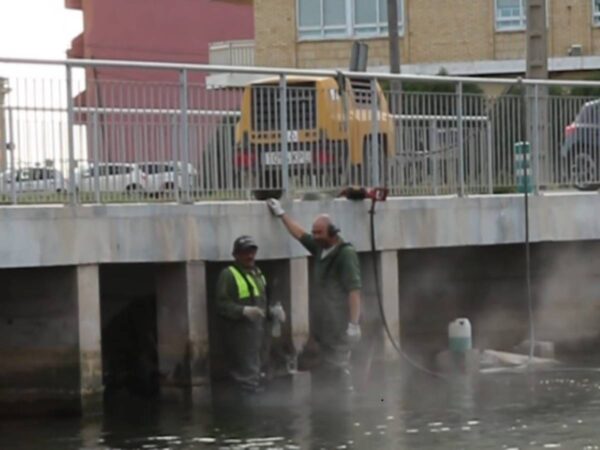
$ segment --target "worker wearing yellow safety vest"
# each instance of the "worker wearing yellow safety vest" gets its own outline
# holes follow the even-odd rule
[[[261,389],[261,373],[264,363],[267,333],[266,326],[269,319],[284,322],[287,318],[280,303],[269,306],[267,292],[267,281],[255,262],[258,246],[251,236],[240,236],[234,242],[233,251],[234,263],[221,272],[217,285],[217,312],[224,320],[226,327],[224,333],[229,377],[244,390],[256,391]]]

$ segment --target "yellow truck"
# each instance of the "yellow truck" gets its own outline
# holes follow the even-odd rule
[[[381,87],[377,84],[377,102],[373,106],[373,93],[369,79],[345,79],[330,77],[309,77],[287,76],[286,80],[287,88],[287,123],[288,163],[291,174],[316,173],[327,173],[339,177],[340,184],[347,183],[365,184],[369,179],[366,174],[370,174],[374,154],[380,167],[381,181],[386,171],[387,161],[394,153],[394,120],[388,109],[388,104]],[[281,171],[282,159],[282,126],[279,78],[271,78],[251,83],[245,87],[242,98],[240,119],[236,127],[235,137],[236,149],[234,163],[236,170],[264,174]],[[377,137],[377,152],[371,151],[374,133]],[[375,112],[377,119],[375,124],[373,119]]]

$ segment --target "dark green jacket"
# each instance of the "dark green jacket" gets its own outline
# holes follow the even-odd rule
[[[243,306],[258,306],[266,311],[267,301],[266,285],[263,281],[262,275],[259,269],[247,270],[235,265],[240,271],[253,279],[260,292],[255,297],[253,302],[251,299],[240,300],[238,293],[238,287],[235,278],[228,268],[224,269],[220,274],[217,285],[217,311],[220,316],[229,319],[238,320],[243,318]]]
[[[348,243],[342,243],[324,258],[321,258],[323,251],[316,243],[311,235],[306,234],[299,240],[309,252],[315,257],[312,284],[313,305],[315,313],[313,317],[315,336],[323,343],[335,345],[340,339],[344,339],[349,317],[349,292],[356,290],[360,290],[362,286],[359,259],[354,247]]]

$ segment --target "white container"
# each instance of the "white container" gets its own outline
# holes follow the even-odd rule
[[[281,324],[279,320],[275,319],[273,319],[272,327],[271,332],[272,337],[277,338],[281,337]]]
[[[449,324],[448,329],[449,343],[449,347],[452,352],[462,353],[466,352],[472,348],[472,328],[469,319],[465,318],[459,318]]]

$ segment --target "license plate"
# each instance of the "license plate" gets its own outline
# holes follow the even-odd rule
[[[311,151],[292,151],[288,153],[288,164],[292,165],[305,164],[309,164],[312,162]],[[264,161],[266,165],[282,165],[283,161],[283,154],[280,152],[269,152],[264,154]]]

